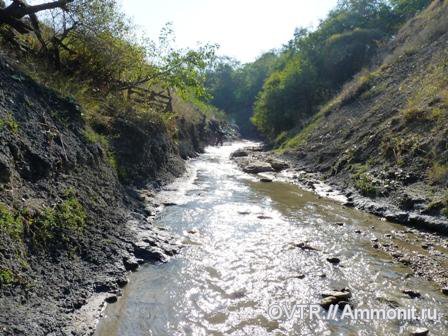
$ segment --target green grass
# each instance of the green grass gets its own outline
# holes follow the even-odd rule
[[[14,283],[15,281],[15,277],[13,272],[9,269],[3,269],[0,269],[0,285],[9,285]]]
[[[428,177],[431,183],[435,184],[439,184],[444,183],[448,180],[448,165],[446,164],[442,164],[435,162],[429,170],[428,173]]]
[[[352,166],[352,178],[354,182],[355,188],[364,196],[370,197],[374,197],[378,196],[379,192],[376,186],[375,187],[375,182],[368,172],[369,169],[368,164],[356,164]]]
[[[285,140],[285,135],[282,136],[284,142],[280,146],[277,151],[280,153],[282,153],[290,149],[297,149],[307,141],[309,137],[312,133],[320,124],[323,118],[323,114],[319,113],[309,122],[305,128],[304,128],[297,134],[291,138]]]
[[[19,124],[17,122],[14,117],[11,113],[7,113],[9,114],[5,117],[7,118],[0,118],[0,129],[2,129],[5,127],[10,130],[13,134],[17,134],[19,132],[20,128]]]
[[[87,141],[93,144],[99,144],[105,152],[107,161],[112,168],[116,171],[118,172],[119,170],[118,164],[115,153],[112,150],[108,140],[107,137],[94,131],[92,128],[88,127],[84,130],[84,135]]]
[[[84,208],[77,198],[69,193],[68,198],[62,202],[58,204],[53,208],[47,208],[34,220],[30,229],[32,236],[32,243],[34,247],[47,249],[54,246],[61,246],[65,247],[70,244],[70,240],[79,236],[84,232],[87,216]]]
[[[2,203],[0,203],[0,229],[6,233],[12,238],[16,240],[20,240],[23,235],[23,222],[22,218],[18,215],[13,213]]]

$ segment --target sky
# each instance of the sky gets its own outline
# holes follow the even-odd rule
[[[292,38],[295,28],[300,27],[312,28],[318,24],[319,20],[324,18],[329,11],[336,6],[337,0],[202,0],[121,0],[123,10],[132,18],[135,24],[144,29],[147,35],[154,40],[158,38],[160,31],[168,22],[172,23],[176,37],[176,46],[180,48],[188,47],[193,48],[200,43],[216,43],[220,46],[219,54],[233,57],[243,63],[252,62],[264,52],[280,47]]]

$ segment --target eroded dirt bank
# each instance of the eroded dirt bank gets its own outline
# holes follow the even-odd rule
[[[175,143],[161,124],[139,124],[118,120],[113,126],[113,150],[115,157],[105,148],[88,137],[79,105],[37,84],[14,67],[10,61],[1,56],[0,61],[0,326],[1,335],[85,335],[93,332],[94,319],[100,305],[105,301],[113,302],[127,282],[126,274],[145,262],[164,261],[177,251],[176,237],[151,225],[156,205],[142,202],[149,194],[141,195],[134,186],[156,191],[162,185],[184,171],[184,159],[195,155],[213,138],[216,121],[203,119],[199,122],[178,120],[180,138]]]

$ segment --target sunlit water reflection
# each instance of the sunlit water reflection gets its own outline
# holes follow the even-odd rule
[[[446,335],[448,330],[443,323],[391,321],[328,321],[316,319],[273,319],[267,314],[270,304],[317,304],[321,294],[324,290],[349,287],[353,294],[353,307],[384,308],[396,301],[401,307],[437,308],[442,316],[447,316],[447,300],[432,283],[413,277],[406,277],[410,270],[392,260],[388,255],[372,248],[371,237],[395,230],[403,230],[400,226],[380,221],[376,218],[342,206],[334,201],[321,199],[313,194],[286,183],[261,183],[256,179],[239,171],[229,159],[230,152],[246,144],[236,143],[218,148],[208,148],[205,154],[190,162],[188,175],[174,184],[159,196],[177,204],[162,211],[156,223],[183,236],[185,247],[180,255],[166,264],[147,266],[132,276],[132,280],[119,302],[108,307],[98,329],[98,336],[181,335],[406,335],[410,325],[429,327],[432,335]],[[422,298],[413,300],[400,292],[403,287],[410,287],[422,293]],[[301,242],[306,242],[319,251],[305,251],[294,246]],[[330,256],[337,256],[342,260],[340,266],[334,266],[325,260]],[[335,222],[346,222],[344,227],[335,226]],[[364,234],[357,234],[354,230],[362,230]]]

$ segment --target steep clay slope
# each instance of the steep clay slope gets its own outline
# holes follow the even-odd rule
[[[376,204],[359,202],[355,204],[393,220],[447,233],[448,201],[448,22],[448,1],[437,0],[421,14],[407,23],[384,50],[380,65],[362,73],[343,89],[340,95],[321,111],[308,127],[287,145],[299,149],[289,153],[307,170],[320,172],[328,179],[345,188],[351,187],[362,195],[375,199]]]
[[[95,295],[114,296],[126,282],[126,271],[135,269],[142,261],[159,261],[176,252],[174,238],[154,227],[148,220],[151,209],[141,202],[142,197],[130,188],[121,184],[108,152],[99,145],[88,140],[80,109],[76,104],[37,84],[13,67],[11,62],[0,56],[0,335],[83,335],[89,332],[82,328],[89,327],[77,314]],[[127,171],[126,182],[143,186],[149,183],[158,186],[183,171],[183,159],[196,154],[213,136],[212,121],[197,124],[189,121],[178,122],[182,138],[175,142],[162,125],[135,124],[120,119],[113,127],[112,143],[120,169]],[[73,323],[74,317],[80,324]]]

